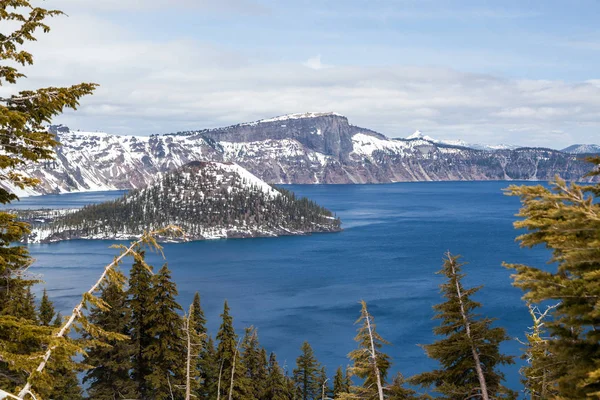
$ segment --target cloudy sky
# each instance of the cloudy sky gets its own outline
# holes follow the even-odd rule
[[[42,3],[46,8],[59,8],[69,15],[50,20],[53,30],[28,47],[36,58],[36,65],[25,70],[29,77],[20,87],[55,86],[87,81],[102,85],[94,96],[84,99],[77,113],[68,113],[55,120],[76,129],[128,134],[151,134],[221,126],[291,113],[311,111],[334,111],[346,115],[353,124],[374,129],[393,137],[404,137],[419,129],[430,136],[449,139],[458,137],[472,142],[538,145],[559,148],[574,143],[600,143],[600,2],[594,0],[241,0],[47,0]]]

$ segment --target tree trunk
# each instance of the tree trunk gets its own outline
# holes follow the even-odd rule
[[[457,294],[460,306],[461,313],[464,323],[467,336],[469,340],[475,365],[475,367],[480,385],[481,394],[483,400],[489,400],[489,398],[486,381],[481,367],[481,363],[471,335],[470,324],[467,317],[462,298],[462,294],[460,288],[459,282],[457,278],[454,263],[449,253],[448,255],[453,275],[455,282]]]
[[[367,323],[370,338],[371,350],[371,355],[373,362],[373,367],[375,372],[377,383],[378,392],[379,400],[384,400],[383,391],[380,374],[377,364],[376,352],[374,344],[372,332],[370,322],[370,316],[367,310],[366,305],[364,305],[365,309],[366,316],[365,316]]]

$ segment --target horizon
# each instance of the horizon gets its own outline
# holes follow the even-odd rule
[[[50,20],[51,33],[40,35],[39,41],[26,46],[35,56],[36,65],[24,69],[29,81],[16,86],[20,89],[43,86],[59,86],[75,80],[96,82],[101,85],[94,96],[83,99],[78,112],[68,112],[52,121],[78,129],[140,135],[220,127],[308,110],[333,110],[351,118],[354,124],[383,133],[392,138],[405,137],[418,129],[440,140],[461,139],[470,143],[495,144],[502,143],[561,148],[577,143],[595,144],[600,128],[600,77],[595,67],[600,61],[600,36],[594,16],[600,11],[600,4],[591,0],[579,0],[575,4],[536,0],[526,4],[513,0],[498,4],[468,0],[445,1],[375,0],[367,7],[358,0],[317,2],[312,0],[283,4],[270,0],[148,0],[102,1],[50,0],[43,3],[69,14]],[[12,85],[0,88],[0,94],[14,90]]]

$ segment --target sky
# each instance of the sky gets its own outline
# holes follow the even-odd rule
[[[338,112],[348,117],[350,123],[396,137],[405,137],[417,130],[438,139],[457,139],[486,144],[504,143],[561,148],[574,143],[600,143],[600,1],[594,0],[245,0],[49,0],[36,2],[47,8],[61,9],[68,15],[50,19],[51,33],[38,35],[38,41],[25,46],[35,56],[35,65],[24,69],[28,77],[15,86],[0,87],[0,94],[38,87],[93,82],[101,85],[94,95],[83,99],[77,112],[68,112],[54,120],[75,129],[141,135],[217,127],[298,112]]]

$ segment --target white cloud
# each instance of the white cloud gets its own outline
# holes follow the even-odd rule
[[[294,112],[313,111],[335,111],[347,115],[352,123],[380,131],[391,136],[405,137],[417,129],[440,138],[457,138],[482,143],[511,142],[524,145],[560,147],[576,142],[596,141],[600,130],[600,84],[595,80],[574,83],[548,80],[514,80],[435,67],[388,66],[380,67],[330,66],[323,64],[320,56],[312,57],[303,64],[258,62],[241,53],[225,50],[204,42],[175,39],[158,42],[136,37],[124,27],[89,15],[81,14],[57,20],[52,32],[29,46],[36,59],[36,66],[25,69],[29,79],[23,81],[27,87],[64,85],[85,81],[101,83],[96,95],[83,99],[80,111],[67,113],[56,120],[76,128],[130,134],[149,134],[219,126]],[[12,87],[1,87],[0,92],[6,93]]]
[[[330,66],[323,64],[321,60],[321,56],[320,54],[318,55],[310,58],[303,63],[303,65],[311,69],[316,70],[320,70],[325,68],[329,68]]]

